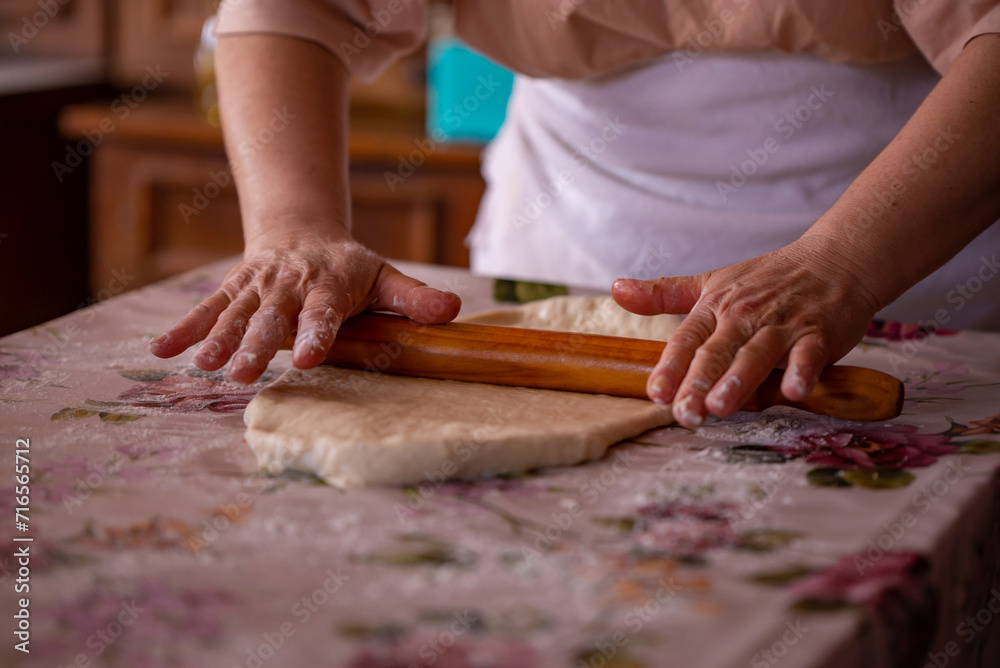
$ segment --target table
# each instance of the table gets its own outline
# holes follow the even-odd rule
[[[0,440],[5,454],[0,535],[0,664],[23,666],[439,666],[632,668],[642,666],[997,666],[1000,653],[1000,488],[1000,334],[940,331],[932,336],[893,322],[877,325],[844,362],[894,372],[905,381],[908,399],[901,417],[887,424],[851,424],[782,409],[712,421],[697,430],[667,427],[615,447],[602,462],[517,476],[447,483],[434,479],[410,488],[333,489],[304,474],[261,474],[243,438],[242,409],[262,384],[240,387],[192,367],[190,354],[164,362],[147,354],[146,343],[214,289],[233,259],[93,305],[50,323],[0,339]],[[415,276],[464,295],[466,313],[491,306],[490,282],[453,269],[405,265]],[[30,468],[30,499],[11,486],[19,439]],[[30,655],[14,650],[21,598],[29,598]],[[288,352],[279,354],[262,383],[289,367]],[[16,528],[13,515],[26,504],[24,530]],[[16,563],[27,546],[27,577]],[[21,579],[31,592],[14,593]]]

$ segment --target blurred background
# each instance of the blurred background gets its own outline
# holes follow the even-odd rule
[[[0,162],[3,202],[0,223],[0,336],[119,294],[242,251],[242,239],[238,204],[223,147],[215,96],[212,24],[218,0],[0,0],[0,137],[6,158]],[[443,4],[432,7],[428,46],[390,67],[377,82],[352,87],[350,154],[354,234],[377,251],[391,258],[459,266],[469,264],[463,241],[473,221],[484,186],[479,173],[480,150],[501,124],[512,81],[510,73],[472,52],[453,36],[451,10]],[[261,146],[270,140],[262,130]]]

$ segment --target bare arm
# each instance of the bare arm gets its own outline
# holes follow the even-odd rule
[[[621,280],[614,285],[615,297],[624,307],[639,313],[690,313],[668,345],[647,386],[652,399],[674,403],[674,416],[685,426],[698,426],[709,411],[721,417],[733,413],[776,365],[788,365],[781,389],[789,399],[801,399],[812,390],[823,367],[838,360],[860,341],[873,314],[944,263],[1000,217],[1000,35],[990,34],[974,38],[904,128],[821,219],[798,241],[767,255],[701,275],[644,281]]]
[[[973,39],[900,133],[857,179],[828,213],[809,230],[808,235],[823,237],[843,247],[845,252],[873,265],[873,293],[881,309],[954,256],[1000,216],[1000,34],[986,34]],[[885,258],[906,258],[905,262],[884,262]],[[858,213],[876,211],[874,216]]]
[[[335,56],[316,44],[289,37],[269,35],[223,36],[217,49],[217,74],[225,141],[239,193],[245,240],[244,260],[228,274],[219,291],[198,305],[173,328],[150,343],[151,352],[160,357],[171,357],[204,339],[194,362],[206,371],[219,369],[232,359],[229,377],[245,384],[258,378],[289,333],[298,329],[292,363],[299,368],[313,367],[324,359],[343,320],[368,308],[396,311],[424,323],[439,323],[455,318],[461,304],[456,294],[441,292],[405,276],[351,238],[348,184],[347,111],[349,74]]]

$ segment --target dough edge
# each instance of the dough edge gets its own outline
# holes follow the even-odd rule
[[[523,404],[530,396],[532,416],[521,429],[513,424],[480,438],[465,436],[465,450],[447,442],[456,430],[443,419],[430,425],[431,437],[422,438],[403,433],[397,439],[339,439],[321,429],[327,415],[345,405],[318,395],[289,397],[332,378],[333,384],[357,386],[372,382],[373,373],[326,366],[307,371],[291,369],[253,398],[244,413],[245,439],[256,455],[260,468],[269,471],[295,470],[311,472],[334,486],[402,485],[517,472],[553,466],[573,465],[600,458],[616,443],[673,421],[670,407],[638,399],[375,374],[378,400],[399,391],[421,394],[421,385],[431,394],[445,387],[466,397],[471,392],[482,396],[481,402]],[[517,307],[480,313],[462,321],[665,340],[681,320],[675,316],[637,316],[624,311],[608,297],[557,297]],[[313,413],[318,414],[311,431],[301,432],[299,421]],[[582,417],[578,420],[554,419],[569,406]],[[371,411],[370,420],[382,418],[377,407]],[[552,405],[535,414],[534,410],[548,404]],[[427,431],[427,424],[413,431]]]

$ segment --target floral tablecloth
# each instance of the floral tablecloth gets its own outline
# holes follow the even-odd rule
[[[5,473],[0,484],[0,666],[242,666],[638,667],[643,666],[1000,666],[1000,430],[1000,334],[936,331],[879,322],[844,362],[889,371],[905,380],[908,399],[901,417],[887,424],[844,423],[781,409],[711,421],[697,431],[668,427],[615,447],[602,462],[520,476],[447,483],[431,479],[413,488],[333,489],[306,475],[260,473],[243,439],[242,409],[262,384],[242,388],[192,366],[189,355],[165,362],[148,355],[146,344],[216,286],[231,261],[130,293],[0,340],[0,431]],[[410,265],[410,272],[465,296],[465,313],[492,306],[489,282],[455,270]],[[267,374],[271,380],[290,364],[283,352]]]

